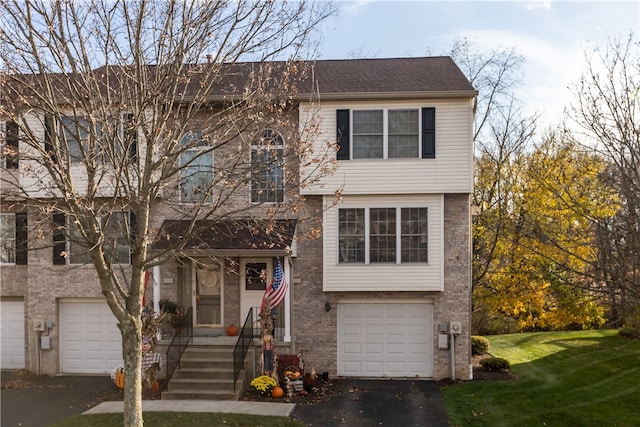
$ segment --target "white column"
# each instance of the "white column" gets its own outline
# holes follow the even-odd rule
[[[154,266],[152,271],[151,278],[153,282],[153,309],[155,313],[160,313],[160,301],[161,297],[160,293],[161,285],[160,287],[161,279],[160,266]],[[161,340],[162,336],[161,332],[157,332],[157,340]]]
[[[153,268],[151,277],[153,281],[153,309],[156,313],[160,313],[160,301],[161,297],[160,292],[161,286],[160,288],[161,279],[160,266],[154,266]]]
[[[284,303],[284,315],[285,319],[284,328],[284,333],[283,342],[291,342],[291,293],[292,289],[291,276],[291,264],[289,258],[285,256],[284,259],[284,271],[285,279],[288,285],[288,288],[285,296]]]

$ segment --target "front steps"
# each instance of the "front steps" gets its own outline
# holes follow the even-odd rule
[[[237,400],[246,388],[247,382],[247,374],[246,369],[241,370],[234,392],[233,370],[233,351],[238,337],[217,337],[213,338],[195,337],[186,349],[181,358],[180,367],[175,370],[166,390],[162,394],[162,400],[182,400],[186,399],[203,400]],[[251,347],[245,361],[245,368],[251,359],[253,352]]]

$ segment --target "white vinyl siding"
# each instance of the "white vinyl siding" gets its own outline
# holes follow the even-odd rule
[[[338,161],[338,167],[333,175],[322,178],[319,182],[301,189],[303,195],[333,194],[337,189],[343,188],[342,194],[399,194],[432,193],[471,193],[473,186],[472,101],[467,99],[456,99],[452,100],[420,100],[413,102],[381,102],[323,103],[319,108],[302,103],[300,107],[300,123],[309,123],[312,114],[316,114],[320,124],[317,136],[314,135],[314,150],[318,153],[323,153],[326,141],[336,141],[336,109],[364,110],[380,108],[391,109],[415,109],[425,107],[436,107],[436,113],[436,156],[432,159],[415,158],[365,159]]]
[[[345,196],[339,206],[330,208],[325,211],[323,220],[324,228],[323,251],[323,288],[324,292],[335,291],[443,291],[443,255],[444,245],[443,241],[444,225],[443,219],[444,195],[438,195],[368,196]],[[358,263],[340,263],[338,253],[338,210],[344,208],[428,208],[428,263],[374,263],[370,264]],[[326,205],[333,201],[332,197],[328,196]]]

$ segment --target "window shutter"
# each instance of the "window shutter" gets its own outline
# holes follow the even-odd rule
[[[18,124],[12,121],[6,122],[6,136],[5,143],[8,150],[10,154],[6,156],[6,160],[5,167],[8,169],[18,169],[18,160],[19,138],[19,129]]]
[[[53,147],[53,142],[52,117],[48,115],[44,117],[44,146],[45,152],[47,152],[54,163],[57,161]]]
[[[431,107],[426,108],[422,108],[422,158],[435,158],[436,151],[435,150],[436,146],[435,141],[435,108]]]
[[[337,143],[339,148],[337,154],[337,160],[350,160],[350,110],[346,109],[336,110],[337,136]]]
[[[65,214],[53,214],[53,220],[55,227],[53,234],[53,265],[66,265],[66,260],[62,253],[66,251],[65,226]]]
[[[26,211],[21,213],[16,213],[15,217],[16,237],[16,250],[15,265],[27,265],[27,236],[27,215]]]

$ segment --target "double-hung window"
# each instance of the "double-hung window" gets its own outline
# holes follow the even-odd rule
[[[261,140],[252,146],[251,155],[251,201],[254,203],[280,203],[284,201],[284,144],[283,137],[277,132],[266,128],[263,133]]]
[[[0,122],[0,168],[9,169],[14,169],[18,168],[18,163],[19,133],[19,129],[17,123],[10,121],[5,122]]]
[[[60,120],[60,125],[59,136],[63,149],[61,151],[67,153],[71,161],[76,163],[81,162],[87,158],[91,158],[94,154],[90,151],[98,148],[94,146],[92,148],[88,143],[91,134],[89,122],[85,119],[81,117],[71,117],[63,116]]]
[[[367,264],[380,263],[428,263],[428,207],[386,207],[382,208],[338,208],[338,263],[363,263]]]
[[[101,222],[103,237],[103,248],[105,259],[111,264],[129,265],[131,261],[131,240],[135,223],[135,216],[129,211],[120,211],[101,218]],[[57,265],[82,265],[91,263],[91,258],[83,238],[81,229],[71,216],[57,214],[53,217],[56,228],[53,234],[53,263]]]
[[[337,160],[370,159],[388,159],[401,158],[406,159],[435,158],[435,108],[431,107],[423,108],[397,108],[354,110],[337,110],[336,115],[338,152]]]
[[[0,264],[15,265],[13,264],[23,265],[27,265],[27,213],[4,213],[0,214]]]
[[[183,203],[210,203],[212,200],[212,185],[214,177],[213,172],[213,153],[212,148],[202,136],[201,131],[190,131],[183,136],[181,140],[180,169],[180,201]]]
[[[16,246],[16,232],[15,215],[12,213],[2,213],[0,216],[0,264],[15,264]]]

